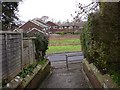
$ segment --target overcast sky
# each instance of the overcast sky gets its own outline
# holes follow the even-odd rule
[[[49,18],[52,18],[58,21],[60,20],[62,21],[66,21],[67,19],[71,20],[72,19],[71,14],[75,15],[74,14],[76,9],[76,4],[80,2],[81,3],[85,5],[87,5],[92,1],[90,0],[23,0],[23,1],[19,6],[19,13],[18,13],[20,17],[20,19],[24,21],[29,21],[27,20],[32,19],[36,17],[41,18],[39,17],[45,16],[49,16]]]

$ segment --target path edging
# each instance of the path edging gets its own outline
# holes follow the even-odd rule
[[[94,89],[95,88],[119,88],[119,86],[114,82],[113,81],[111,77],[109,76],[111,75],[106,74],[102,75],[98,69],[97,69],[95,65],[92,64],[94,63],[89,64],[87,60],[84,59],[83,62],[83,69],[88,77]]]
[[[27,88],[37,88],[40,84],[40,82],[41,84],[43,80],[48,76],[50,72],[50,68],[51,64],[50,61],[47,61],[44,66],[38,65],[36,67],[33,71],[34,72],[30,74],[25,77],[24,79],[19,77],[20,76],[16,76],[15,79],[11,80],[11,82],[6,85],[3,89],[8,89],[17,90]]]

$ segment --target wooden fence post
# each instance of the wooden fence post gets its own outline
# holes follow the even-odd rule
[[[5,52],[6,60],[5,58],[6,64],[6,70],[7,76],[6,80],[8,80],[9,76],[9,71],[8,67],[9,69],[8,64],[8,60],[7,47],[7,39],[8,41],[7,33],[4,34],[5,40]]]
[[[30,38],[28,38],[28,44],[29,42],[28,47],[28,54],[29,62],[29,66],[31,64],[31,60],[30,53],[31,55],[30,50]]]
[[[23,32],[21,32],[21,72],[23,69]]]

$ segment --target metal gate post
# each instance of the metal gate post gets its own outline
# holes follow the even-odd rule
[[[68,63],[68,56],[66,54],[66,64],[67,70],[69,70]]]

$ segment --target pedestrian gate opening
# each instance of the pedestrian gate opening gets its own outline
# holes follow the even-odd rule
[[[68,63],[69,65],[68,61],[69,57],[81,56],[79,55],[81,54],[67,54],[65,55],[66,57],[66,67],[68,71],[69,69]]]

